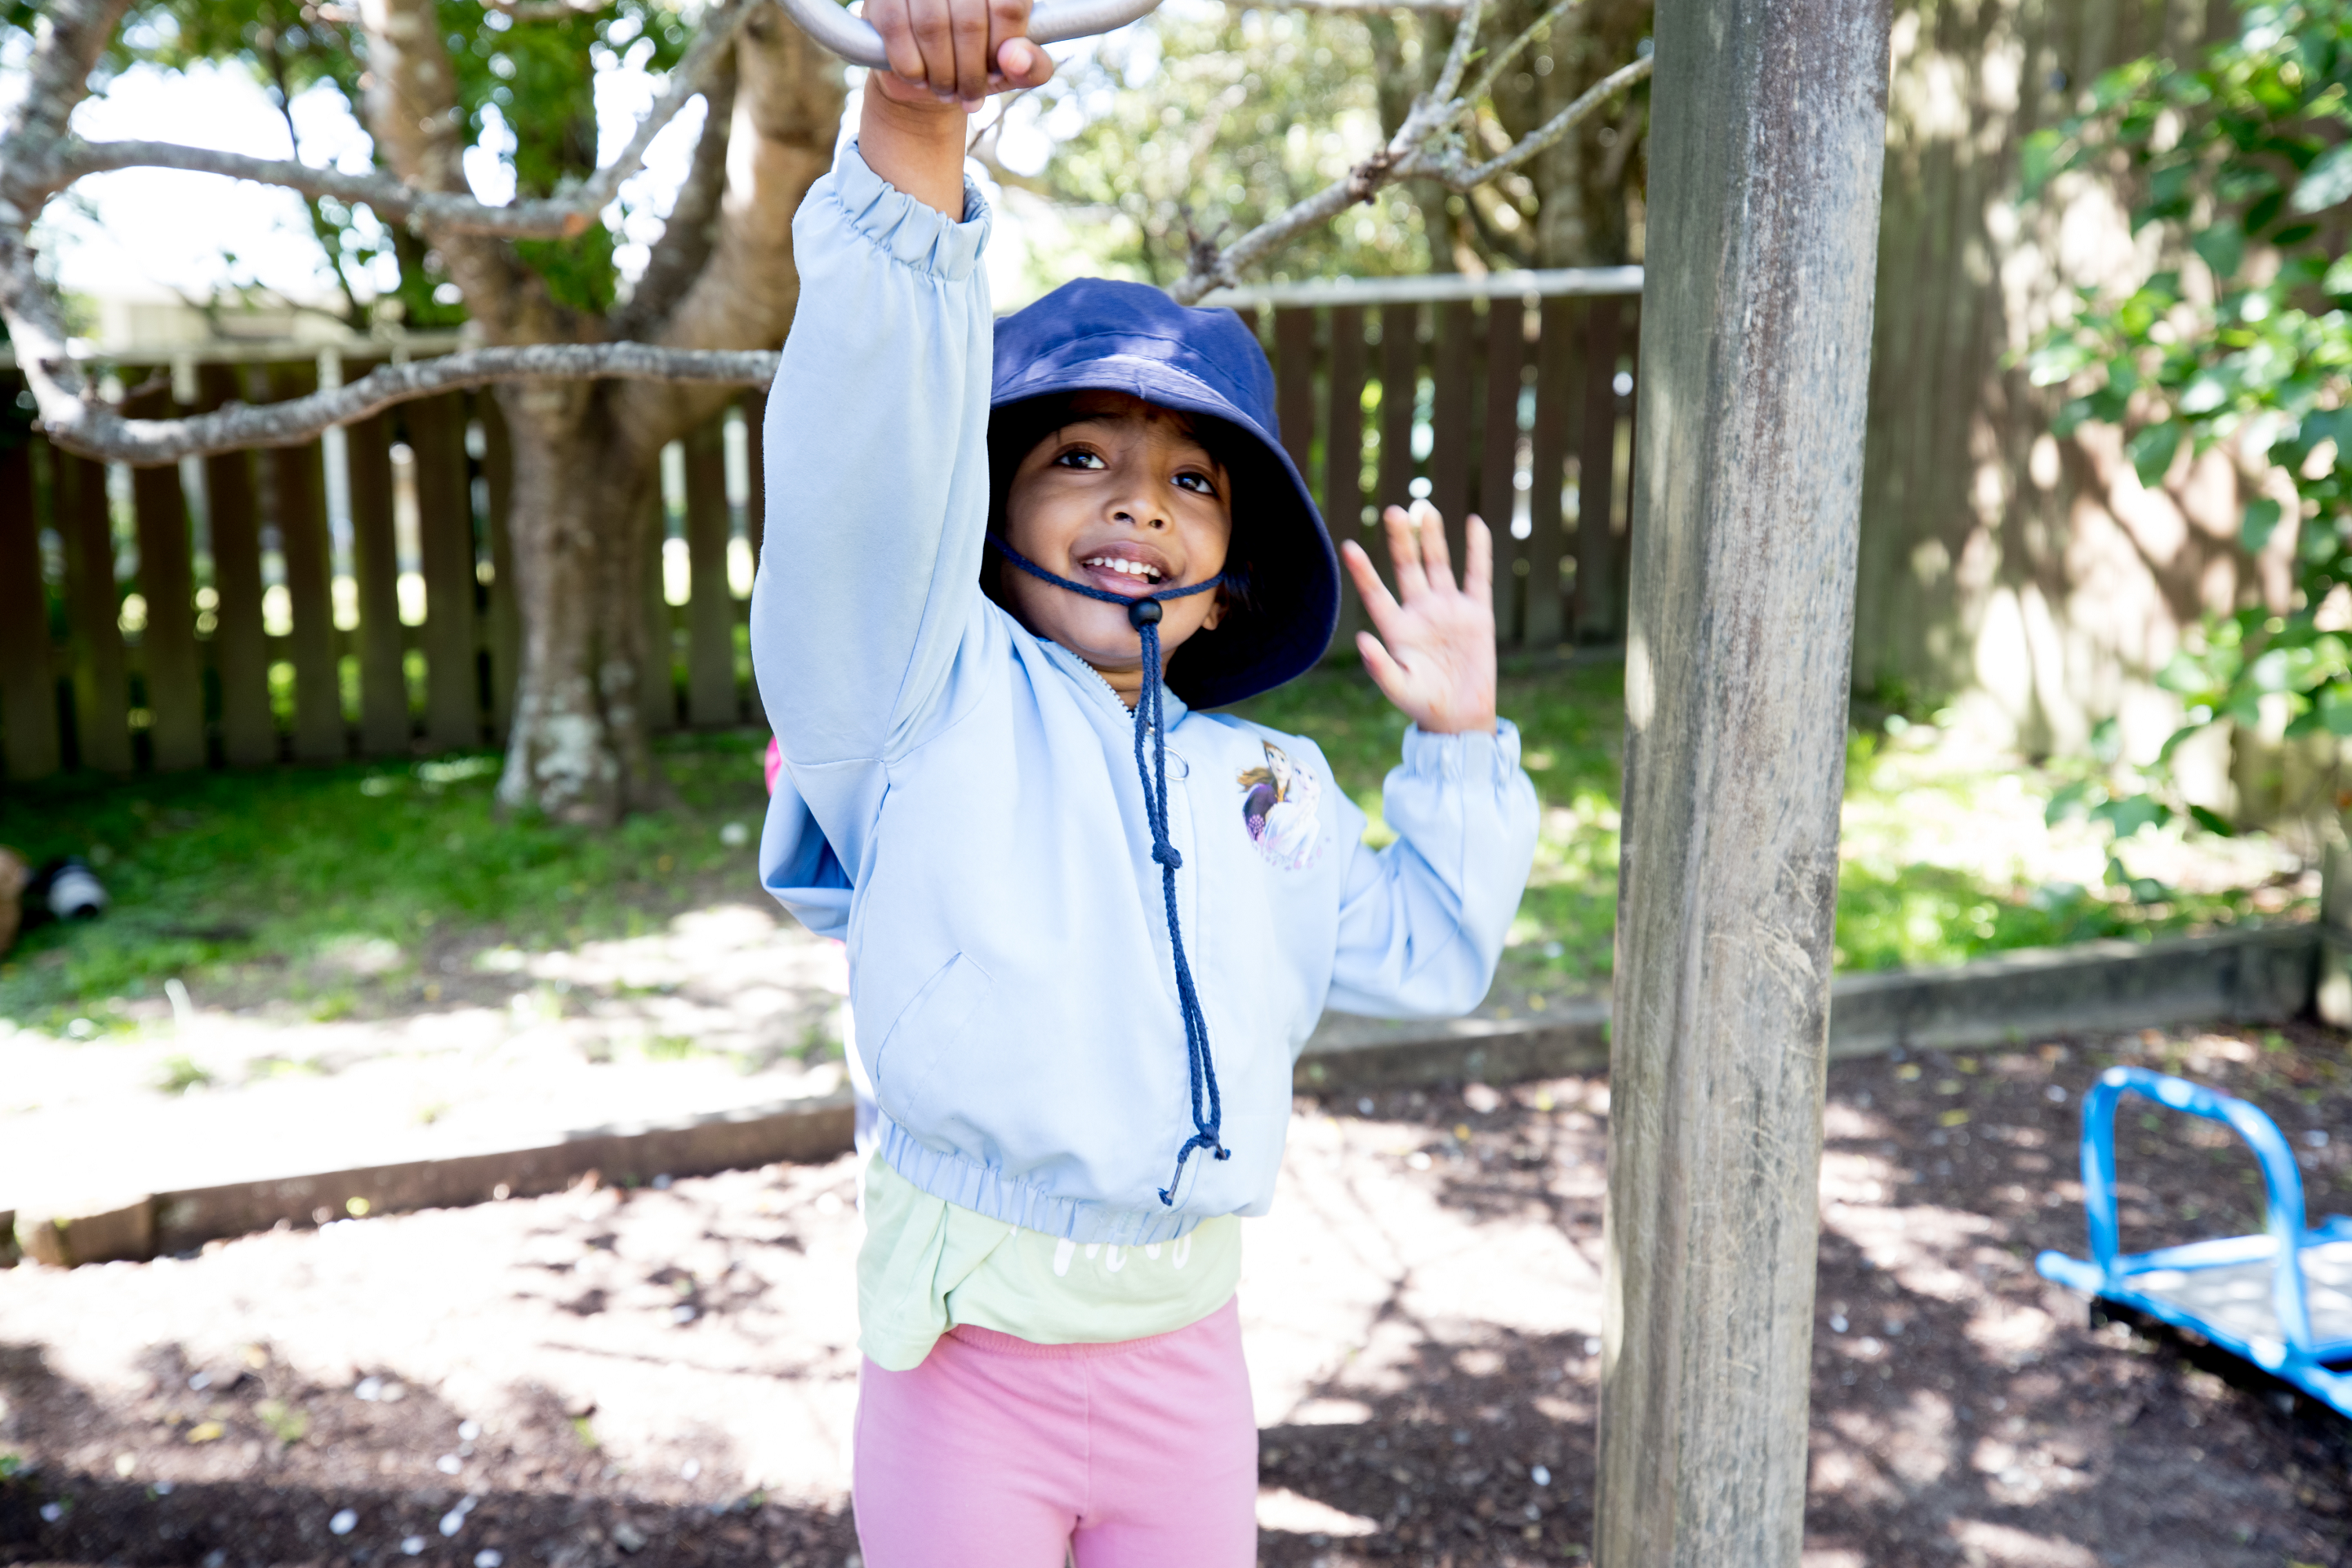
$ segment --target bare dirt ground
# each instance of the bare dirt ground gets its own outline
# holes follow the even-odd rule
[[[152,1264],[0,1273],[1,1562],[551,1568],[855,1563],[844,1446],[854,1400],[855,1167],[848,1159],[622,1191],[604,1189],[258,1236]],[[1833,1068],[1824,1167],[1808,1567],[2272,1568],[2352,1563],[2352,1444],[2344,1424],[2179,1338],[2088,1323],[2083,1303],[2032,1274],[2037,1249],[2084,1246],[2074,1154],[2078,1092],[2110,1060],[2143,1060],[2233,1088],[2270,1110],[2298,1146],[2316,1213],[2344,1206],[2352,1164],[2352,1058],[2343,1037],[2295,1028],[2059,1041],[2004,1053],[1870,1060]],[[1607,1086],[1577,1079],[1300,1104],[1276,1214],[1253,1225],[1242,1296],[1262,1434],[1262,1561],[1275,1564],[1523,1564],[1583,1561],[1591,1536]],[[2126,1246],[2254,1227],[2261,1203],[2249,1156],[2134,1104],[2124,1127]]]

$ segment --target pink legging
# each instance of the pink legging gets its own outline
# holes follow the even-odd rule
[[[864,1363],[855,1428],[854,1495],[857,1531],[867,1568],[1062,1568],[1068,1552],[1080,1568],[1244,1568],[1256,1561],[1257,1439],[1234,1300],[1218,1311],[1178,1332],[1112,1344],[1040,1345],[977,1327],[956,1328],[912,1371],[892,1372]]]

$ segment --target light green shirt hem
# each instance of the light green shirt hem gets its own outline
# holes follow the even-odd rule
[[[1177,1331],[1215,1312],[1236,1290],[1241,1263],[1241,1221],[1235,1215],[1206,1219],[1178,1241],[1142,1247],[1084,1246],[992,1219],[922,1192],[877,1156],[868,1163],[865,1185],[866,1234],[857,1260],[861,1352],[886,1370],[906,1371],[920,1365],[938,1339],[953,1327],[969,1323],[1042,1344],[1116,1342]]]

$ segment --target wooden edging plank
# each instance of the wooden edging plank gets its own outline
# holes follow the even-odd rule
[[[2315,986],[2321,938],[2315,925],[2295,925],[2143,943],[2117,941],[2003,954],[1950,970],[1846,976],[1834,983],[1829,1048],[1832,1058],[1860,1058],[1902,1048],[1979,1049],[2026,1043],[2038,1037],[2214,1022],[2280,1022],[2308,1012]],[[61,1222],[45,1215],[23,1221],[36,1257],[91,1261],[143,1245],[165,1253],[290,1222],[467,1204],[558,1190],[591,1170],[619,1183],[834,1157],[851,1147],[852,1105],[846,1092],[646,1127],[594,1129],[521,1148],[163,1193],[140,1203]],[[1604,999],[1560,1006],[1538,1020],[1474,1019],[1384,1027],[1370,1021],[1309,1042],[1294,1072],[1298,1093],[1334,1094],[1472,1080],[1497,1083],[1601,1072],[1609,1066],[1609,1006]]]

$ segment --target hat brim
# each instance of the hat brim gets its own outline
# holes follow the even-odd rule
[[[1248,600],[1213,631],[1196,634],[1171,658],[1167,677],[1170,687],[1191,709],[1223,707],[1277,687],[1318,665],[1328,648],[1338,624],[1340,590],[1337,558],[1327,527],[1306,482],[1278,440],[1216,387],[1164,360],[1118,353],[1087,358],[1079,339],[998,388],[992,409],[1086,391],[1115,391],[1184,413],[1215,418],[1252,438],[1265,461],[1258,474],[1243,474],[1234,497],[1235,530],[1246,528],[1253,574]]]

